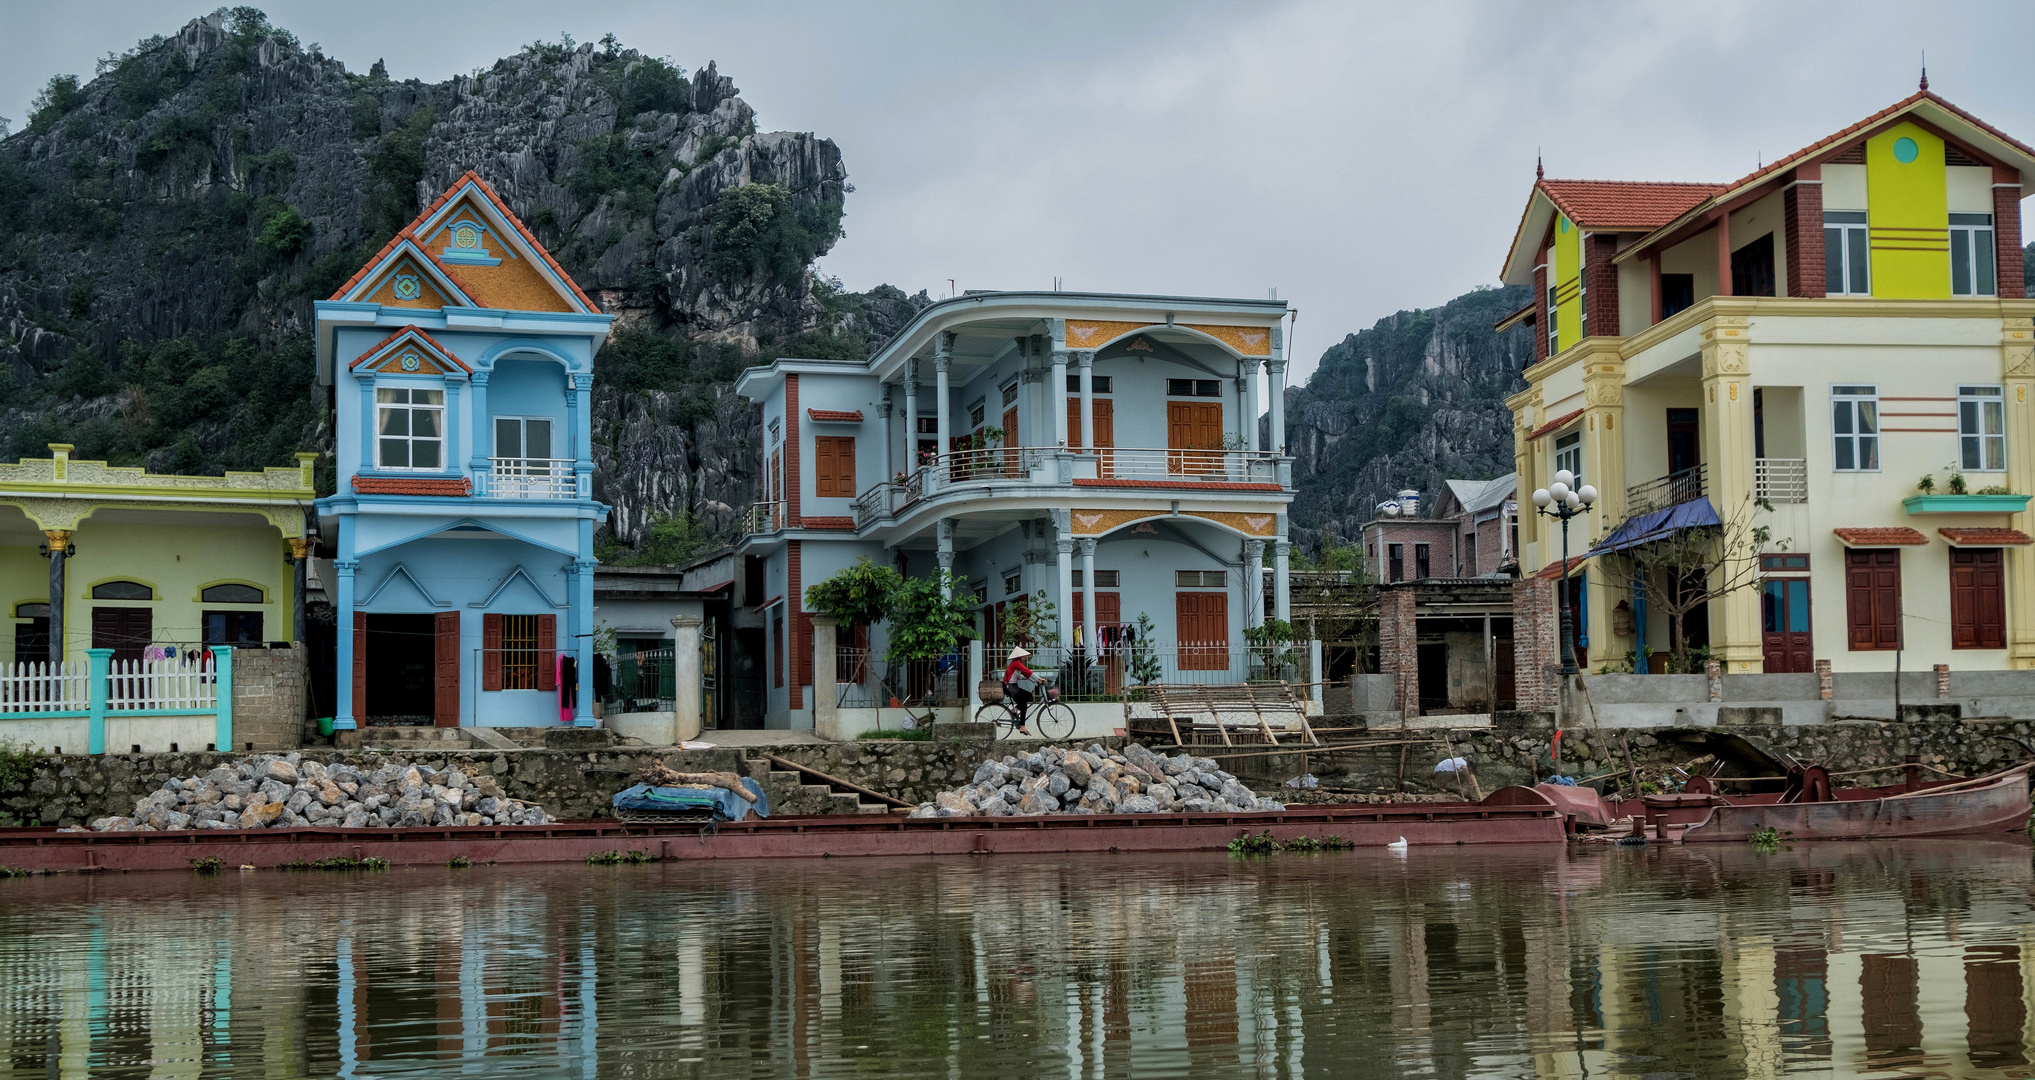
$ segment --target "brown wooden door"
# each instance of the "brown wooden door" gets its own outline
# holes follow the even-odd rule
[[[1098,476],[1110,476],[1114,455],[1107,452],[1114,447],[1113,424],[1113,402],[1108,400],[1094,399],[1092,413],[1094,449],[1101,453],[1102,459],[1098,464]],[[1078,397],[1070,397],[1068,401],[1069,445],[1079,447],[1081,442],[1080,401]]]
[[[139,660],[152,639],[152,610],[144,608],[95,607],[92,611],[92,647],[96,649],[113,649],[115,660]]]
[[[1228,641],[1227,594],[1214,592],[1178,592],[1176,596],[1176,643],[1179,670],[1223,670],[1229,667]]]
[[[1168,450],[1185,452],[1169,454],[1169,472],[1176,474],[1203,474],[1221,471],[1222,406],[1219,402],[1171,401],[1167,403],[1168,415]]]
[[[1767,578],[1762,587],[1763,664],[1765,673],[1807,673],[1815,671],[1810,621],[1810,583],[1807,577]]]
[[[1954,548],[1951,552],[1951,604],[1953,649],[1996,649],[2005,647],[2003,567],[2002,548]]]
[[[1847,609],[1849,648],[1854,651],[1893,650],[1900,646],[1899,614],[1901,585],[1899,548],[1861,549],[1846,550]]]
[[[458,727],[460,715],[460,615],[457,611],[435,613],[434,618],[434,646],[433,713],[434,725],[440,727]]]
[[[1517,698],[1514,641],[1513,637],[1493,637],[1492,659],[1495,669],[1493,681],[1493,690],[1496,700],[1493,705],[1494,711],[1501,708],[1516,708]]]
[[[1021,455],[1017,450],[1022,446],[1018,431],[1018,410],[1013,406],[1005,410],[1002,420],[1005,474],[1009,477],[1017,476],[1021,466]]]

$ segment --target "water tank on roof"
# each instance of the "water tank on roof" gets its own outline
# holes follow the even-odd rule
[[[1400,516],[1409,518],[1418,516],[1420,503],[1420,494],[1417,490],[1407,489],[1397,493],[1397,499],[1400,509]]]

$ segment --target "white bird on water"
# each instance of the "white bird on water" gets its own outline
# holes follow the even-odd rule
[[[1398,853],[1403,853],[1407,851],[1409,847],[1407,840],[1402,836],[1394,842],[1387,844],[1385,849]]]

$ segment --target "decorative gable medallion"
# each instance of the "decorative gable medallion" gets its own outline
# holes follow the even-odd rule
[[[350,366],[355,372],[372,372],[396,374],[439,375],[471,371],[471,367],[449,351],[427,333],[414,326],[406,326],[390,335],[362,354]]]
[[[392,291],[397,300],[410,301],[420,298],[422,290],[420,279],[414,274],[399,274],[394,278]]]

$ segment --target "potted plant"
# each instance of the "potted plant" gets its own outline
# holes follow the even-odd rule
[[[1945,467],[1951,470],[1943,493],[1937,492],[1934,474],[1925,475],[1916,486],[1917,493],[1903,499],[1903,506],[1908,514],[1953,513],[1964,514],[2017,513],[2026,509],[2031,496],[2015,493],[2003,485],[1990,485],[1973,491],[1958,465],[1954,462]]]

